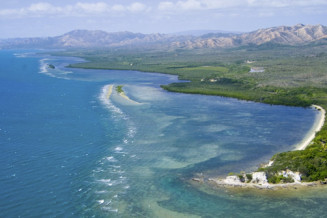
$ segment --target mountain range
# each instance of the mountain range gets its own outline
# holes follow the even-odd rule
[[[198,36],[199,35],[161,34],[147,34],[127,32],[118,32],[110,33],[98,30],[94,31],[86,30],[75,30],[60,36],[41,38],[19,38],[0,40],[0,48],[4,49],[13,48],[96,48],[139,47],[139,46],[148,48],[155,47],[182,48],[190,49],[195,48],[223,48],[253,45],[260,45],[270,43],[285,45],[301,45],[327,39],[327,27],[322,25],[307,25],[299,24],[294,26],[283,26],[261,29],[247,33],[238,33],[218,32],[208,33]]]

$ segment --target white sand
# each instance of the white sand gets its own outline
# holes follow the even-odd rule
[[[131,99],[123,92],[122,92],[118,94],[120,95],[120,96],[127,100],[131,103],[136,104],[143,104],[141,103],[140,103]]]
[[[324,124],[325,120],[325,115],[326,111],[321,107],[317,105],[312,105],[312,108],[316,108],[315,109],[320,111],[319,115],[317,115],[315,120],[314,124],[306,136],[301,142],[297,144],[295,150],[304,150],[312,141],[315,137],[316,133],[320,131]]]
[[[320,184],[316,182],[306,183],[302,182],[298,182],[283,184],[272,184],[266,183],[262,184],[244,183],[243,183],[239,181],[231,181],[224,179],[211,179],[210,177],[209,181],[213,182],[218,185],[233,187],[240,187],[266,189],[278,188],[282,188],[298,186],[304,186],[302,187],[311,186],[316,186]],[[312,141],[315,137],[316,133],[320,131],[324,124],[326,111],[321,107],[317,105],[312,105],[312,109],[313,108],[319,111],[319,114],[316,116],[314,124],[308,133],[301,142],[297,144],[295,150],[304,150],[307,146],[311,144]],[[265,167],[270,166],[274,163],[271,161],[266,165],[262,167]],[[198,180],[193,180],[196,181]]]
[[[109,85],[107,89],[107,91],[106,98],[109,99],[112,93],[113,85]]]

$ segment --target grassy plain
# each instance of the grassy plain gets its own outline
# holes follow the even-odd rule
[[[152,50],[130,49],[95,50],[75,50],[63,52],[55,55],[75,56],[85,58],[88,62],[71,65],[70,67],[101,69],[135,70],[147,72],[154,72],[178,75],[180,80],[188,80],[188,82],[170,84],[161,87],[167,90],[175,92],[223,96],[271,104],[299,106],[305,107],[314,104],[320,105],[327,110],[327,42],[322,42],[301,46],[285,46],[270,44],[227,49],[202,49]],[[317,135],[313,144],[303,151],[294,151],[277,154],[273,157],[274,163],[271,167],[260,170],[266,171],[272,182],[275,177],[277,171],[288,169],[302,172],[304,181],[322,180],[327,178],[327,122]],[[264,72],[250,72],[250,68],[264,68]]]

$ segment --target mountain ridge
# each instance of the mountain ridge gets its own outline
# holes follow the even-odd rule
[[[101,30],[74,30],[59,36],[51,37],[21,38],[0,40],[0,48],[4,49],[9,48],[101,48],[124,47],[159,47],[192,49],[197,48],[227,48],[251,45],[261,45],[267,43],[271,43],[285,45],[301,45],[327,39],[327,27],[322,25],[308,25],[299,24],[292,26],[282,26],[266,28],[246,33],[235,33],[221,32],[208,33],[199,36],[183,35],[163,34],[157,33],[151,34],[135,33],[127,31],[119,32],[113,32],[109,33]]]

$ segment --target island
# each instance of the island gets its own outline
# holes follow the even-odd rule
[[[123,89],[123,85],[117,85],[116,87],[116,91],[120,97],[121,97],[126,100],[127,100],[127,102],[131,105],[139,105],[143,103],[141,103],[136,101],[129,98],[126,94]]]
[[[53,69],[55,69],[55,66],[52,64],[48,64],[48,68]]]

